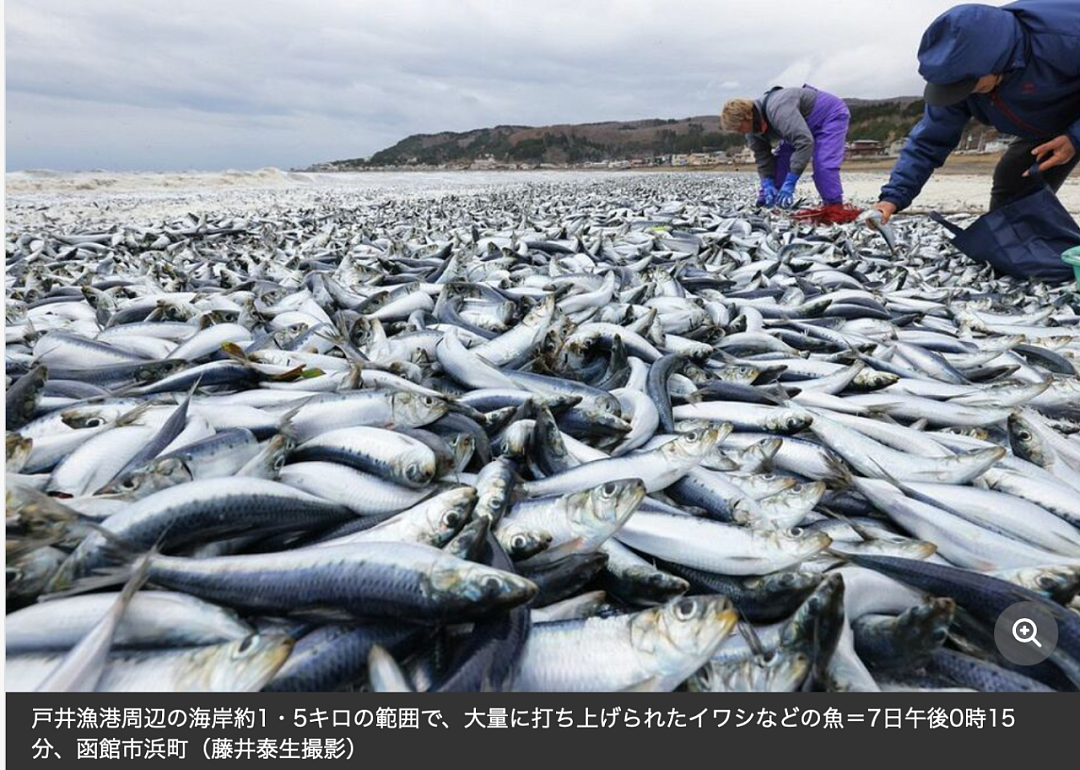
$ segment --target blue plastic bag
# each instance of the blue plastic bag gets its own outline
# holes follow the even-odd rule
[[[982,216],[965,230],[949,222],[938,212],[931,213],[930,217],[954,233],[953,245],[972,259],[989,263],[996,272],[1022,278],[1040,279],[1051,282],[1061,282],[1073,279],[1072,269],[1062,262],[1061,256],[1066,250],[1080,245],[1080,228],[1049,187],[1044,183],[1037,188]],[[1033,169],[1030,174],[1041,181],[1041,175]]]

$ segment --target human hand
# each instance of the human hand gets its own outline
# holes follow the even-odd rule
[[[1063,134],[1034,148],[1030,153],[1035,157],[1038,164],[1038,171],[1042,172],[1050,168],[1068,163],[1075,157],[1077,150],[1068,136]],[[1022,175],[1026,177],[1030,175],[1030,169]],[[1049,153],[1049,158],[1043,159]]]
[[[882,223],[886,225],[897,211],[897,205],[888,201],[879,201],[872,206],[871,208],[882,213]]]
[[[772,207],[775,203],[777,192],[775,185],[772,179],[767,178],[762,180],[757,201],[757,205],[761,206]]]
[[[776,196],[776,205],[781,208],[791,208],[794,203],[794,198],[795,190],[799,177],[797,174],[789,173]]]

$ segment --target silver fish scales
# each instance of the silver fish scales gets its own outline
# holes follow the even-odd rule
[[[291,192],[272,208],[260,192],[237,192],[231,202],[242,215],[205,212],[138,226],[116,208],[92,216],[53,200],[54,219],[18,199],[11,205],[6,282],[8,600],[20,633],[7,659],[9,681],[36,688],[114,603],[133,563],[150,548],[147,582],[117,624],[98,687],[119,690],[152,680],[176,689],[416,689],[486,686],[504,689],[891,689],[914,688],[1061,689],[1080,671],[1080,634],[1063,620],[1061,645],[1047,670],[1019,675],[972,628],[953,622],[953,603],[977,621],[1008,586],[1061,612],[1080,592],[1080,303],[1073,288],[999,277],[955,251],[940,228],[919,216],[896,219],[891,228],[811,225],[742,205],[747,181],[735,175],[621,175],[452,190]],[[207,631],[168,630],[146,610],[158,594],[179,597]],[[595,501],[625,489],[614,511],[586,527],[566,500]],[[304,644],[270,628],[268,617],[283,615]],[[446,627],[450,648],[436,653],[431,628]],[[64,601],[81,608],[78,620],[62,615]],[[882,649],[902,664],[881,669]],[[86,596],[55,600],[61,587]],[[473,622],[468,639],[452,631]]]

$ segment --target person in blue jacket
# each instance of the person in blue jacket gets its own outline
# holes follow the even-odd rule
[[[1037,162],[1043,179],[1056,192],[1080,160],[1080,0],[1021,0],[999,8],[975,3],[956,6],[935,19],[923,35],[918,54],[920,73],[927,82],[924,93],[925,115],[912,131],[874,208],[881,211],[886,222],[894,213],[908,207],[934,172],[958,144],[971,117],[1015,138],[995,169],[990,198],[991,211],[1040,184],[1026,172]]]

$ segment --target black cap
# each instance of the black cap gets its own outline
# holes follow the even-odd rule
[[[947,84],[927,83],[924,92],[924,101],[931,106],[949,106],[961,102],[972,94],[978,82],[978,78],[967,79]]]

